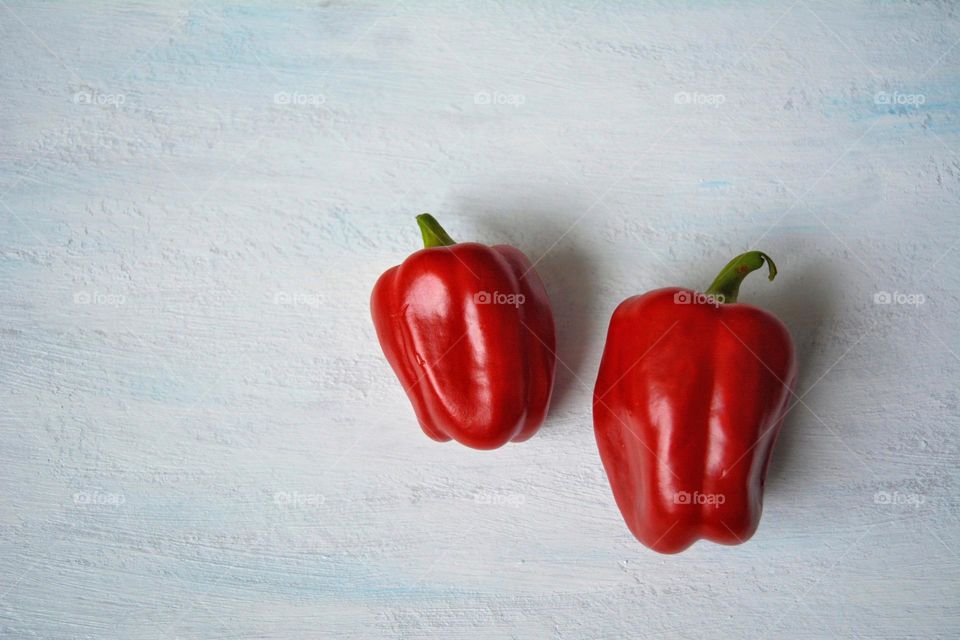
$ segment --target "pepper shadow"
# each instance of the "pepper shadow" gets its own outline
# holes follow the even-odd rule
[[[577,394],[586,399],[578,402],[578,407],[589,406],[595,372],[583,369],[595,342],[592,338],[605,332],[606,326],[595,315],[599,273],[596,266],[582,248],[581,235],[587,227],[586,220],[577,221],[587,204],[571,194],[541,193],[516,204],[502,202],[488,212],[481,211],[477,216],[483,242],[489,244],[509,244],[521,250],[531,260],[548,293],[556,324],[557,344],[556,348],[557,362],[555,383],[549,413],[555,416],[573,407]],[[469,204],[476,213],[477,203],[473,202]],[[548,429],[551,422],[548,418],[543,427]]]
[[[833,312],[839,291],[835,285],[836,266],[821,260],[809,265],[799,266],[803,271],[799,278],[782,281],[779,277],[774,285],[780,285],[781,290],[757,305],[773,313],[787,325],[794,340],[798,369],[798,379],[794,395],[790,397],[789,406],[793,407],[784,422],[772,455],[765,485],[765,492],[775,493],[782,484],[803,474],[814,471],[801,461],[810,459],[802,455],[799,449],[801,438],[798,430],[802,414],[809,411],[797,401],[820,377],[831,363],[822,364],[819,368],[814,367],[811,355],[817,351],[816,344],[824,339],[824,334],[831,331],[830,318]],[[810,397],[805,397],[804,402],[809,403]]]

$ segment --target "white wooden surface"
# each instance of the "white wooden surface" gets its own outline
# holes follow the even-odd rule
[[[0,483],[0,636],[12,638],[956,637],[960,631],[957,489],[960,118],[960,22],[950,2],[563,3],[305,2],[242,6],[216,3],[29,3],[0,1]],[[616,510],[593,443],[589,397],[610,312],[627,295],[666,285],[705,286],[730,256],[751,246],[773,254],[782,271],[775,284],[755,275],[741,298],[773,310],[792,328],[800,354],[802,403],[791,414],[774,459],[763,521],[755,539],[735,549],[700,543],[679,557],[658,556],[632,539]],[[434,212],[456,238],[515,244],[533,258],[553,298],[563,363],[549,420],[535,440],[491,453],[427,441],[377,347],[366,304],[377,275],[418,247],[415,213]],[[874,303],[879,292],[901,293],[891,305]]]

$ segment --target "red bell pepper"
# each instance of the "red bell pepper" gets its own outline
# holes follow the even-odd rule
[[[426,247],[412,254],[399,266],[389,269],[376,281],[371,300],[372,317],[383,352],[407,393],[424,433],[436,441],[454,440],[476,449],[491,449],[530,438],[543,422],[552,392],[555,369],[555,330],[552,312],[544,286],[525,255],[512,246],[454,242],[431,215],[416,216]]]
[[[658,289],[623,301],[613,314],[595,388],[593,405],[595,433],[601,457],[617,504],[631,532],[645,545],[661,553],[678,553],[701,538],[724,544],[741,544],[753,535],[760,519],[767,466],[797,377],[790,332],[776,317],[758,308],[735,302],[744,276],[768,263],[770,281],[776,276],[776,264],[765,254],[754,250],[732,259],[705,293],[679,288]]]

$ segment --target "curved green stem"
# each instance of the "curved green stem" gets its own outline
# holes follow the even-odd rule
[[[421,231],[425,248],[455,245],[456,243],[447,233],[435,218],[427,212],[416,216],[416,219]]]
[[[748,274],[762,267],[765,261],[768,265],[770,282],[778,275],[776,265],[768,255],[759,251],[749,251],[734,258],[724,267],[705,293],[709,296],[713,296],[723,303],[736,303],[741,283]]]

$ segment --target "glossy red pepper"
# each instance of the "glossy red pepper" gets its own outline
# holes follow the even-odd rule
[[[555,324],[545,288],[525,255],[512,246],[454,242],[431,215],[416,216],[426,247],[412,254],[402,264],[385,272],[375,285],[371,300],[372,316],[383,352],[407,393],[423,431],[436,441],[454,440],[476,449],[491,449],[530,438],[544,421],[552,391],[555,369]]]
[[[760,518],[766,470],[796,379],[794,352],[788,329],[771,313],[735,301],[744,276],[768,263],[770,281],[776,276],[776,267],[766,254],[753,250],[730,261],[705,294],[682,288],[659,289],[623,301],[613,314],[595,388],[593,407],[596,440],[618,506],[631,532],[645,545],[661,553],[680,552],[701,538],[724,544],[739,544],[753,536]]]

